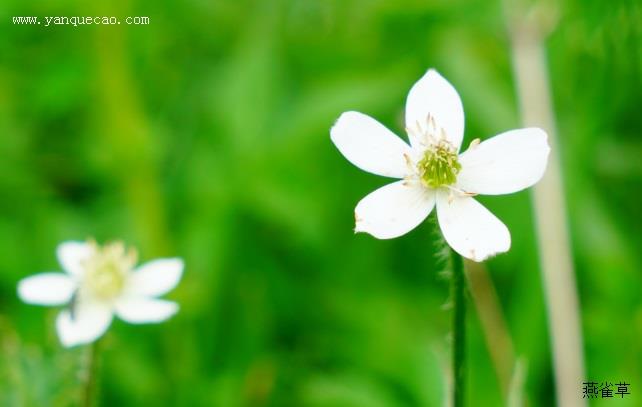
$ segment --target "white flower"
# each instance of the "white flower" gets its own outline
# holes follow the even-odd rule
[[[63,345],[68,347],[92,342],[104,334],[111,323],[114,314],[122,320],[133,324],[162,322],[178,312],[178,305],[174,302],[156,298],[173,289],[178,283],[183,273],[183,261],[178,258],[159,259],[146,263],[135,269],[137,258],[135,250],[127,251],[122,243],[118,242],[101,247],[93,242],[81,242],[69,241],[59,245],[57,249],[57,257],[66,273],[50,272],[35,275],[21,280],[18,285],[18,295],[25,303],[52,306],[69,305],[69,308],[60,312],[56,321],[58,335]]]
[[[510,235],[506,226],[472,197],[478,194],[495,195],[513,193],[529,187],[541,179],[545,171],[549,150],[546,133],[537,127],[508,131],[480,143],[478,139],[472,142],[468,150],[458,155],[464,132],[464,114],[460,97],[452,85],[431,68],[410,90],[406,103],[405,118],[410,144],[404,142],[376,120],[357,112],[344,112],[331,130],[331,139],[343,155],[356,166],[365,171],[382,176],[401,179],[376,190],[361,200],[355,210],[356,232],[366,232],[381,240],[401,236],[418,226],[430,213],[436,204],[439,224],[446,241],[456,252],[469,259],[480,261],[510,248]]]

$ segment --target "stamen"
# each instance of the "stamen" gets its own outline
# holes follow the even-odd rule
[[[128,275],[136,263],[137,253],[133,250],[127,251],[121,242],[114,243],[101,247],[92,242],[93,254],[83,263],[84,271],[82,278],[81,288],[85,293],[102,300],[108,300],[117,297],[123,290]]]
[[[462,196],[473,197],[478,195],[480,194],[476,193],[465,191],[459,188],[457,188],[451,185],[447,186],[446,186],[451,192],[452,193]]]
[[[444,129],[438,126],[434,116],[430,113],[426,116],[424,125],[417,120],[412,128],[407,130],[409,135],[416,140],[418,140],[421,146],[425,148],[423,157],[414,165],[417,176],[427,187],[436,188],[454,184],[461,167],[459,163],[456,149],[450,144],[445,133]],[[405,154],[406,164],[410,163],[409,157]]]
[[[426,186],[434,188],[451,185],[455,183],[457,175],[461,169],[456,152],[448,142],[443,140],[436,144],[431,146],[425,151],[424,156],[417,164],[418,175]]]

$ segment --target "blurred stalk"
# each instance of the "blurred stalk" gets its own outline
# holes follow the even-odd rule
[[[568,407],[587,405],[578,395],[578,386],[585,378],[578,295],[572,261],[559,153],[559,148],[550,92],[544,40],[554,26],[557,10],[552,3],[541,3],[529,9],[529,14],[525,15],[521,2],[511,2],[507,0],[504,4],[511,43],[513,66],[523,122],[524,126],[536,126],[544,128],[548,132],[551,151],[546,174],[533,191],[533,199],[541,268],[549,323],[549,328],[555,374],[557,405]]]
[[[524,397],[524,386],[526,378],[526,361],[522,359],[518,359],[514,364],[506,398],[506,407],[523,407],[526,405],[526,401]]]
[[[137,84],[133,77],[131,66],[126,47],[127,41],[126,34],[133,31],[123,27],[95,26],[95,45],[97,68],[97,92],[101,103],[97,111],[101,124],[99,133],[102,138],[98,143],[107,171],[118,180],[118,184],[133,224],[142,251],[152,256],[168,253],[169,246],[165,212],[156,166],[156,146],[138,96]],[[108,6],[108,15],[132,15],[128,10],[128,1],[118,0]],[[101,8],[101,14],[105,14],[106,10]]]
[[[502,394],[505,400],[509,399],[510,390],[514,375],[514,370],[516,366],[514,348],[494,285],[484,264],[470,261],[465,261],[465,272],[469,285],[469,289],[481,324],[482,330],[501,389]]]
[[[94,405],[97,398],[97,389],[99,366],[98,368],[99,346],[99,340],[86,347],[83,363],[82,377],[83,381],[82,393],[81,398],[83,407],[90,407]]]
[[[453,317],[452,321],[453,337],[452,371],[453,379],[453,407],[459,407],[464,405],[465,389],[465,343],[466,339],[465,330],[465,318],[466,314],[465,293],[465,285],[464,264],[461,256],[451,249],[451,263],[452,267],[451,286],[451,293],[453,300]]]

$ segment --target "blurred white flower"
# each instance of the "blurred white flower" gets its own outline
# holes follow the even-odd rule
[[[156,298],[173,289],[181,279],[183,268],[183,261],[178,258],[160,259],[148,262],[135,269],[138,254],[133,250],[126,250],[123,243],[117,242],[102,247],[93,242],[67,241],[57,247],[57,257],[65,273],[49,272],[35,275],[21,280],[18,285],[18,295],[25,303],[50,306],[69,305],[67,309],[60,312],[56,321],[58,335],[63,345],[68,347],[93,342],[105,333],[115,315],[122,320],[133,324],[162,322],[178,312],[178,305],[174,302]]]
[[[546,133],[537,127],[508,131],[480,143],[478,139],[472,142],[468,150],[458,154],[464,133],[464,114],[460,97],[451,84],[431,68],[411,89],[406,100],[405,121],[410,144],[403,141],[374,119],[358,112],[344,112],[331,130],[331,139],[342,154],[354,165],[365,171],[382,176],[401,179],[376,190],[361,200],[355,210],[356,232],[366,232],[380,239],[396,238],[417,227],[430,213],[436,204],[439,225],[446,241],[457,252],[467,258],[478,261],[508,250],[511,242],[509,231],[503,223],[472,197],[478,194],[495,195],[513,193],[531,186],[541,179],[545,171],[549,150]]]

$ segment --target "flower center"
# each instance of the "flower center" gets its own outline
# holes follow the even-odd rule
[[[425,186],[435,188],[451,185],[456,182],[457,175],[461,169],[461,165],[458,161],[457,151],[447,139],[444,129],[437,125],[434,115],[428,114],[424,122],[417,121],[414,125],[410,126],[406,129],[411,139],[417,144],[424,148],[423,156],[416,164],[416,170],[419,177]]]
[[[95,298],[102,300],[107,300],[112,299],[121,294],[126,282],[129,273],[136,262],[136,252],[132,250],[126,251],[124,246],[121,242],[117,242],[101,247],[91,242],[94,249],[91,257],[84,262],[85,273],[83,274],[82,287],[90,295]]]
[[[455,184],[457,175],[461,169],[461,165],[458,161],[458,157],[457,153],[450,143],[444,140],[440,140],[439,142],[428,147],[425,151],[424,156],[417,164],[417,169],[420,177],[424,184],[430,187],[435,188]]]

